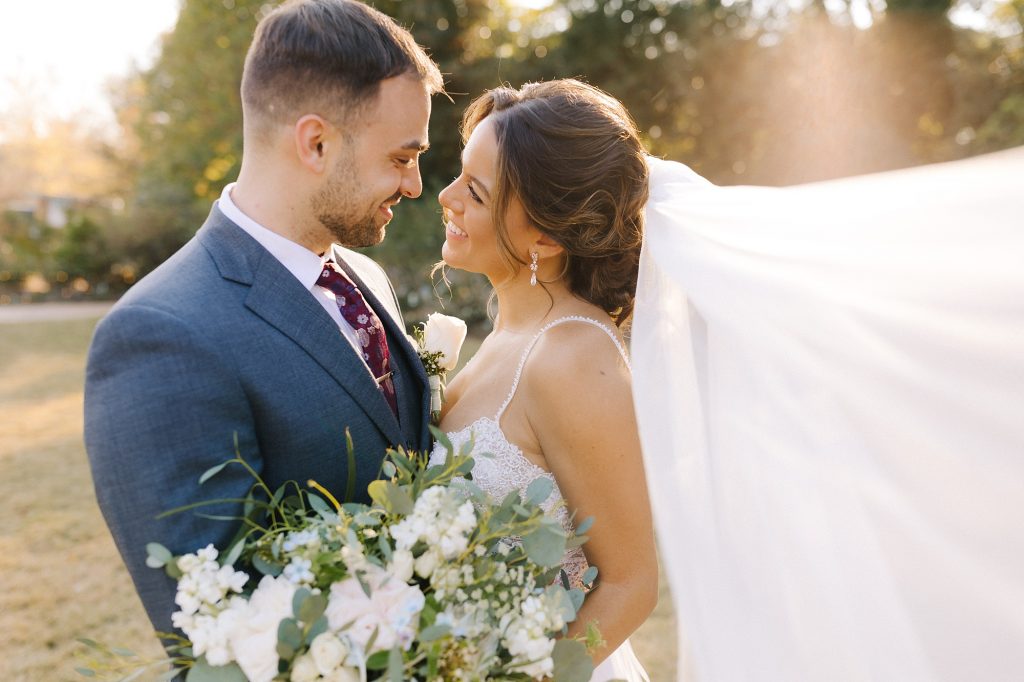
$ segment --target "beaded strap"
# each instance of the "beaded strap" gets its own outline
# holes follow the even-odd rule
[[[528,344],[524,351],[517,368],[509,394],[495,416],[495,421],[499,423],[501,417],[514,397],[528,356],[535,344],[546,331],[562,323],[575,321],[588,323],[605,331],[616,346],[627,367],[631,370],[629,359],[625,348],[612,330],[606,325],[589,317],[579,316],[566,316],[550,322],[538,331]]]

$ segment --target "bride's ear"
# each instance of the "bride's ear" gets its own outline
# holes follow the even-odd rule
[[[564,248],[550,237],[538,231],[535,238],[532,241],[530,252],[537,252],[539,259],[547,259],[560,256],[564,254]]]

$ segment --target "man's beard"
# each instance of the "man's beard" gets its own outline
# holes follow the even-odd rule
[[[359,247],[372,246],[381,242],[384,236],[383,218],[378,212],[379,204],[373,205],[368,211],[358,205],[359,190],[360,184],[350,159],[342,159],[336,166],[335,170],[327,180],[324,187],[312,197],[311,203],[313,212],[319,221],[332,235],[337,242],[347,247]],[[386,201],[393,201],[398,198],[399,194]]]

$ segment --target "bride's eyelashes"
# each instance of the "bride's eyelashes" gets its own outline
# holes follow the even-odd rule
[[[467,183],[467,188],[470,195],[475,202],[482,205],[483,201],[474,189],[471,184]]]

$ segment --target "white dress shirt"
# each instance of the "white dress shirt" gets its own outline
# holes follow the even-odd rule
[[[217,205],[223,214],[252,237],[283,265],[311,294],[322,306],[335,322],[341,332],[352,346],[359,358],[363,359],[363,352],[353,328],[342,316],[336,302],[334,293],[316,284],[324,267],[325,258],[259,224],[240,210],[231,198],[231,191],[236,183],[229,183],[223,190]]]

